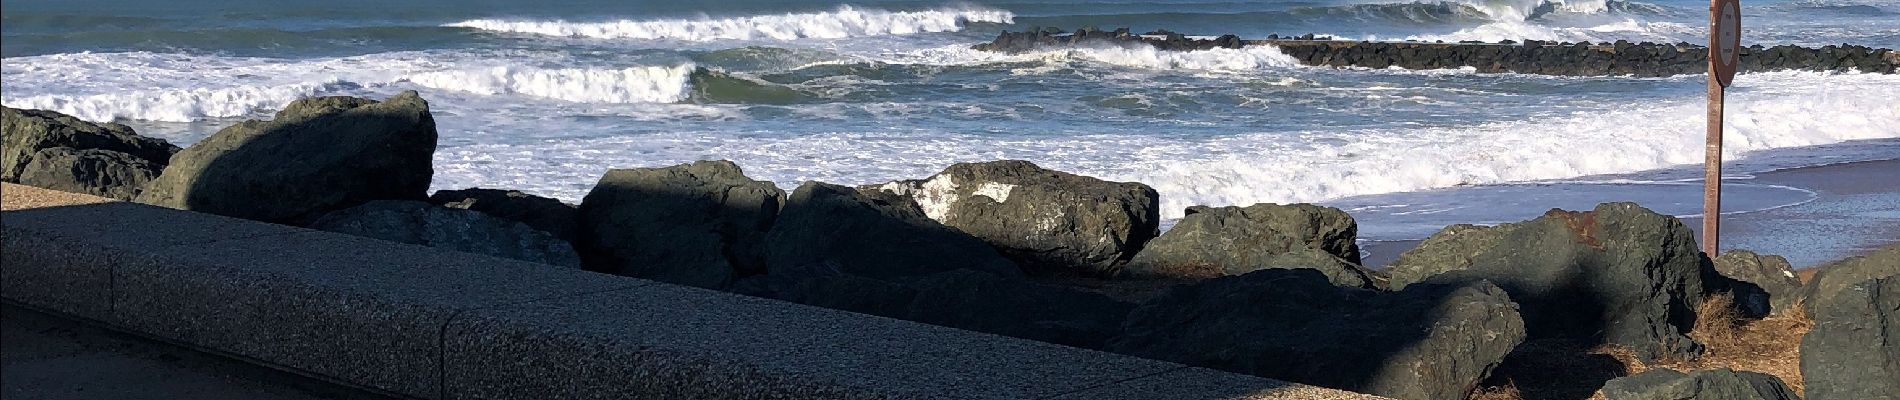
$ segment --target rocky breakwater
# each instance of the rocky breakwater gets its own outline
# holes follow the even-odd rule
[[[1104,46],[1146,46],[1165,51],[1190,51],[1249,46],[1272,46],[1306,65],[1340,67],[1429,69],[1471,68],[1484,73],[1513,73],[1570,76],[1624,76],[1657,77],[1706,73],[1709,53],[1707,47],[1688,43],[1600,42],[1503,41],[1495,43],[1473,42],[1448,43],[1351,41],[1308,35],[1246,40],[1230,35],[1215,37],[1185,35],[1167,31],[1133,34],[1124,28],[1112,31],[1082,29],[1071,33],[1055,29],[1038,29],[1022,32],[1004,32],[990,42],[972,46],[976,50],[1016,53],[1073,47]],[[1738,71],[1810,70],[1817,71],[1856,71],[1891,74],[1900,69],[1900,53],[1890,49],[1844,44],[1810,47],[1788,45],[1766,46],[1757,45],[1741,48]]]
[[[126,191],[141,202],[570,267],[1112,352],[1411,400],[1466,400],[1485,381],[1502,377],[1535,341],[1555,338],[1625,348],[1644,360],[1695,358],[1703,348],[1686,334],[1706,296],[1749,289],[1758,314],[1802,311],[1817,318],[1801,349],[1810,398],[1861,398],[1894,390],[1880,384],[1900,358],[1882,332],[1895,332],[1894,279],[1900,247],[1842,263],[1797,290],[1780,259],[1739,252],[1715,261],[1702,254],[1682,222],[1632,204],[1612,202],[1584,212],[1554,210],[1536,220],[1493,226],[1454,226],[1434,235],[1383,272],[1360,267],[1356,222],[1342,210],[1312,205],[1194,206],[1173,229],[1159,233],[1159,195],[1145,184],[1102,180],[1015,161],[956,164],[931,177],[856,187],[806,181],[789,193],[725,161],[607,170],[579,206],[502,188],[427,192],[436,131],[426,100],[411,91],[381,101],[349,97],[312,98],[290,103],[271,120],[238,123],[158,164],[173,150],[116,125],[92,124],[46,112],[7,113],[6,167],[16,170],[49,148],[102,149],[146,160],[155,179]],[[1679,388],[1718,385],[1772,399],[1782,391],[1761,376],[1720,372],[1646,375],[1615,387],[1629,396],[1672,396]],[[1140,297],[1103,289],[1132,287],[1145,291]]]

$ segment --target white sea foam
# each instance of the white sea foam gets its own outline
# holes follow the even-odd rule
[[[212,118],[240,117],[281,106],[297,99],[321,94],[352,85],[338,78],[326,81],[311,83],[297,83],[274,86],[242,86],[219,88],[193,88],[144,90],[75,96],[57,95],[37,95],[20,98],[6,98],[4,102],[9,107],[49,110],[64,113],[84,120],[97,121],[110,121],[122,119],[172,122],[189,122]]]
[[[951,163],[1024,158],[1052,168],[1113,180],[1145,182],[1160,191],[1164,218],[1180,218],[1186,206],[1320,201],[1348,196],[1414,191],[1460,185],[1549,180],[1601,174],[1634,172],[1701,162],[1703,102],[1697,95],[1651,103],[1626,105],[1568,115],[1456,127],[1366,129],[1187,137],[1135,132],[1025,138],[976,133],[846,132],[742,138],[717,132],[659,132],[634,136],[615,135],[555,142],[497,143],[445,148],[438,153],[437,187],[502,185],[573,200],[584,194],[601,165],[667,165],[704,158],[727,158],[746,166],[748,174],[790,188],[807,179],[861,185],[930,176]],[[1730,95],[1727,151],[1733,160],[1758,150],[1831,144],[1850,140],[1900,137],[1900,106],[1886,100],[1888,88],[1900,86],[1900,76],[1786,71],[1740,75]]]
[[[806,38],[838,38],[960,31],[970,22],[1011,23],[1015,17],[1010,11],[974,7],[898,12],[842,6],[837,10],[828,12],[770,15],[717,19],[622,20],[605,22],[577,22],[561,20],[518,20],[478,19],[452,23],[446,26],[471,28],[492,31],[553,36],[607,39],[667,39],[697,41],[722,40],[790,40]]]
[[[1220,48],[1194,51],[1164,51],[1146,46],[1117,47],[1109,46],[1059,49],[1013,54],[974,50],[966,44],[892,52],[869,57],[867,61],[895,64],[941,65],[979,65],[1005,63],[1040,63],[1034,67],[1018,69],[1014,73],[1020,75],[1054,72],[1058,66],[1081,62],[1112,65],[1121,67],[1161,71],[1242,72],[1301,66],[1300,61],[1272,46],[1250,46],[1239,49]]]
[[[1493,42],[1504,40],[1535,40],[1573,42],[1584,41],[1598,42],[1619,40],[1648,41],[1667,43],[1682,41],[1695,41],[1703,32],[1703,28],[1675,22],[1653,22],[1630,18],[1586,26],[1564,26],[1522,21],[1497,21],[1444,34],[1425,34],[1404,36],[1402,40],[1436,41],[1440,40],[1450,42],[1470,40]],[[1373,37],[1367,39],[1378,40],[1382,38]]]
[[[608,103],[671,103],[685,100],[689,94],[689,80],[696,67],[691,64],[672,66],[642,66],[619,69],[544,69],[514,66],[497,66],[484,68],[431,72],[410,76],[406,80],[425,87],[452,90],[487,95],[517,94],[577,102]]]

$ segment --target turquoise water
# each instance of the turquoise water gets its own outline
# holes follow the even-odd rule
[[[667,165],[707,158],[735,159],[752,175],[791,187],[810,179],[853,185],[926,176],[953,162],[1014,158],[1109,179],[1146,182],[1162,192],[1165,217],[1178,217],[1185,206],[1267,202],[1377,202],[1433,196],[1464,211],[1402,224],[1409,227],[1541,213],[1448,188],[1532,182],[1582,185],[1608,174],[1634,182],[1674,182],[1666,171],[1701,161],[1703,76],[1577,78],[1476,74],[1469,71],[1341,70],[1300,66],[1271,47],[1179,53],[1111,48],[1064,49],[1014,56],[968,50],[1004,30],[1038,26],[1164,28],[1192,34],[1324,34],[1376,40],[1557,40],[1699,42],[1707,3],[1508,1],[1430,2],[1260,1],[864,1],[847,3],[808,1],[329,1],[6,1],[0,1],[0,97],[8,106],[52,109],[93,120],[116,120],[185,145],[239,119],[263,116],[292,99],[315,95],[383,96],[418,89],[430,100],[442,133],[435,187],[504,187],[577,201],[606,168]],[[1749,70],[1731,92],[1729,155],[1740,160],[1765,151],[1796,155],[1819,146],[1865,159],[1900,157],[1891,142],[1858,140],[1900,138],[1900,107],[1891,100],[1895,76]],[[1857,44],[1900,48],[1900,4],[1891,0],[1747,2],[1744,43]],[[1628,185],[1598,192],[1605,199],[1667,197],[1666,185]],[[1367,228],[1374,239],[1416,238],[1418,229]],[[1802,201],[1802,195],[1767,190],[1758,204]],[[1359,212],[1376,221],[1387,211],[1368,206]]]

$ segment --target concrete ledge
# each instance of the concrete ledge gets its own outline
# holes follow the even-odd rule
[[[997,398],[1220,398],[1303,399],[1371,397],[1118,355],[634,279],[95,198],[0,183],[1,285],[6,299],[141,334],[360,387],[429,399],[639,398]]]

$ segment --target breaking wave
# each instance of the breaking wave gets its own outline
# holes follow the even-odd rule
[[[720,19],[675,19],[592,22],[480,19],[452,23],[445,26],[501,32],[554,36],[608,39],[667,39],[693,41],[732,40],[790,40],[808,38],[838,38],[960,31],[969,23],[1012,23],[1014,14],[1004,10],[969,8],[898,12],[842,6],[838,10],[827,12],[754,16]]]

